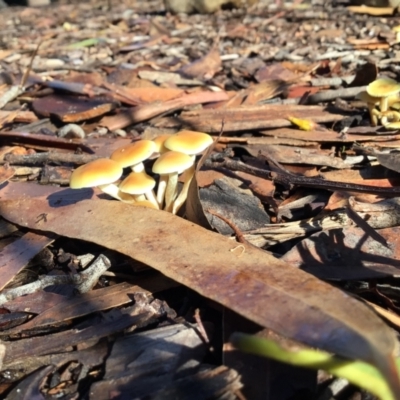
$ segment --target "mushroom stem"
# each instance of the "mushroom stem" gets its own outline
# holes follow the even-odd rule
[[[173,202],[175,198],[177,193],[178,178],[178,174],[179,173],[175,172],[169,174],[168,182],[165,193],[165,205],[164,209],[167,211],[171,211],[172,209]]]
[[[195,172],[195,165],[193,164],[189,169],[185,171],[185,178],[181,191],[175,200],[173,204],[172,210],[172,214],[177,214],[177,213],[186,200],[190,184],[194,176]]]
[[[380,101],[380,110],[382,114],[388,110],[388,97],[382,97]],[[388,123],[387,117],[383,116],[385,117],[381,117],[381,121],[382,125],[384,125]]]
[[[137,164],[131,166],[131,170],[134,172],[138,172],[137,173],[145,171],[144,170],[144,164],[141,162]]]
[[[378,125],[378,119],[381,113],[375,108],[374,109],[374,105],[370,103],[367,104],[370,116],[371,122],[371,126],[375,126],[374,127]]]
[[[163,207],[164,198],[167,185],[168,181],[168,174],[164,174],[166,175],[160,175],[157,191],[157,194],[156,199],[159,206],[161,210]]]
[[[116,199],[126,203],[132,203],[135,201],[133,197],[131,195],[124,193],[120,191],[117,185],[112,183],[113,184],[109,184],[99,185],[98,187],[101,191]]]
[[[160,208],[159,203],[158,203],[153,190],[146,192],[145,195],[146,199],[149,201],[158,209]]]
[[[146,198],[144,194],[139,194],[141,195],[132,195],[134,198],[136,202],[141,201],[147,200],[146,199]]]

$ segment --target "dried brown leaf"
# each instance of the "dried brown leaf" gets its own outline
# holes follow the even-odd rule
[[[51,116],[55,116],[64,122],[77,122],[86,120],[101,116],[110,111],[116,106],[108,100],[94,99],[89,99],[84,97],[80,97],[51,95],[34,100],[32,106],[36,113],[47,117]]]
[[[205,56],[197,60],[192,63],[181,68],[181,72],[187,77],[210,80],[221,68],[222,64],[220,56],[218,49],[214,46]]]
[[[131,88],[127,87],[129,88],[125,88],[125,91],[131,95],[138,98],[143,102],[164,101],[171,100],[183,95],[185,93],[184,90],[176,88],[162,88],[158,87],[144,88]]]
[[[374,364],[388,377],[393,388],[397,389],[398,379],[394,366],[394,357],[397,341],[394,334],[372,311],[356,300],[337,289],[291,266],[252,246],[244,244],[238,247],[229,239],[165,212],[139,207],[134,207],[114,201],[84,201],[68,206],[68,199],[55,197],[49,202],[38,199],[25,199],[1,202],[1,215],[8,220],[25,227],[53,232],[63,236],[89,241],[112,249],[151,266],[171,278],[259,324],[270,328],[285,336],[347,357],[361,359]],[[39,226],[36,222],[36,214],[46,213],[46,222]]]

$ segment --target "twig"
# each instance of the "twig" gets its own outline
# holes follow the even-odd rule
[[[195,309],[194,318],[196,321],[198,329],[205,343],[210,343],[210,341],[203,324],[201,319],[199,309],[197,309],[199,308]]]
[[[19,297],[36,292],[49,286],[59,284],[73,284],[80,293],[85,293],[92,289],[97,282],[99,278],[107,269],[111,267],[111,262],[106,256],[100,255],[89,267],[80,273],[72,275],[54,276],[46,276],[40,277],[37,281],[15,288],[3,291],[0,295],[0,305]]]
[[[236,238],[238,242],[243,243],[249,244],[253,246],[252,244],[248,242],[239,228],[231,221],[220,214],[214,210],[210,209],[207,209],[206,212],[217,217],[223,221],[234,231]]]
[[[50,162],[57,163],[71,163],[77,165],[82,165],[97,159],[101,157],[96,155],[82,154],[73,154],[57,152],[44,152],[42,153],[38,153],[25,155],[7,154],[4,157],[4,162],[0,161],[0,163],[8,162],[11,165],[17,164],[18,165],[41,165],[46,164]]]
[[[315,104],[328,101],[333,100],[339,97],[342,98],[351,98],[356,96],[357,94],[366,89],[366,85],[361,87],[342,88],[335,90],[328,90],[319,92],[308,97],[308,104]]]
[[[14,85],[10,87],[10,89],[5,92],[0,98],[0,109],[1,109],[7,104],[12,101],[21,94],[25,91],[25,84],[28,78],[30,71],[31,70],[33,61],[39,49],[41,43],[39,43],[34,52],[30,60],[30,62],[27,68],[19,85]]]

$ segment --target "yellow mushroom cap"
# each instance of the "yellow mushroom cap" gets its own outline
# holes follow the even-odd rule
[[[169,150],[164,146],[165,141],[173,135],[171,134],[162,134],[154,139],[153,141],[156,145],[156,150],[158,153],[162,153]]]
[[[155,187],[156,181],[152,177],[148,175],[144,172],[132,172],[123,180],[119,186],[119,190],[124,193],[126,193],[134,195],[138,195],[143,194],[151,190]]]
[[[181,152],[186,154],[193,155],[199,154],[209,147],[213,142],[213,140],[211,136],[205,133],[193,131],[186,130],[182,130],[175,135],[170,137],[164,142],[164,146],[169,149],[175,151]]]
[[[121,177],[123,170],[121,166],[115,161],[108,159],[98,159],[81,166],[74,170],[70,179],[70,187],[73,189],[77,189],[105,185],[116,182]]]
[[[141,140],[136,142],[135,142],[117,149],[111,154],[110,158],[120,164],[124,168],[138,164],[149,158],[156,150],[156,146],[154,142],[149,140]]]
[[[356,98],[366,103],[373,104],[379,104],[380,99],[379,97],[375,97],[368,94],[367,91],[361,91],[361,92],[357,94]]]
[[[368,85],[366,89],[367,93],[371,96],[380,98],[390,96],[396,94],[400,92],[400,83],[390,78],[386,77],[382,77],[372,82]]]
[[[189,168],[193,165],[194,161],[189,155],[175,151],[168,151],[160,156],[155,162],[152,169],[154,173],[162,175],[163,174],[178,173],[178,174]]]

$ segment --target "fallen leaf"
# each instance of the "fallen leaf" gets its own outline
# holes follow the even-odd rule
[[[253,246],[245,244],[238,246],[229,239],[168,213],[141,207],[134,207],[114,201],[84,201],[71,205],[65,205],[69,199],[55,197],[50,202],[37,199],[25,199],[0,202],[0,212],[3,217],[12,222],[25,227],[92,242],[112,249],[153,267],[169,277],[257,323],[290,338],[330,351],[342,356],[364,360],[377,366],[397,390],[398,378],[394,362],[397,340],[395,335],[369,308],[337,289],[300,270],[296,269]],[[35,216],[46,213],[46,222],[38,225]]]
[[[127,87],[129,88],[125,88],[125,91],[136,97],[142,101],[145,102],[162,101],[166,101],[174,99],[185,94],[185,93],[182,89],[172,88],[162,88],[158,87],[146,88],[131,88]]]
[[[285,81],[293,81],[299,77],[299,74],[294,73],[294,72],[281,63],[272,64],[265,66],[258,69],[254,77],[258,82],[264,82],[273,81],[280,82],[281,85],[285,85]]]
[[[101,116],[115,108],[115,105],[108,99],[100,100],[102,99],[92,99],[81,97],[51,95],[37,99],[31,104],[36,113],[47,117],[51,116],[55,116],[64,122],[77,122]]]
[[[367,62],[361,66],[357,69],[355,78],[354,79],[349,85],[351,87],[359,87],[367,85],[376,79],[378,75],[378,70],[376,64],[371,62]]]
[[[279,95],[287,88],[288,84],[284,81],[277,79],[273,79],[275,80],[270,80],[255,84],[248,89],[246,91],[247,96],[243,103],[243,104],[248,105],[255,105],[262,102],[275,97]]]
[[[300,129],[305,131],[309,131],[314,130],[317,128],[317,124],[310,120],[297,118],[292,116],[288,116],[288,120],[291,122]]]
[[[204,79],[208,80],[212,78],[221,68],[222,64],[219,52],[215,45],[205,56],[196,61],[181,68],[181,73],[185,76],[192,78]]]
[[[287,98],[300,98],[306,95],[309,95],[314,94],[320,91],[321,89],[320,87],[302,86],[291,86],[288,90]]]

